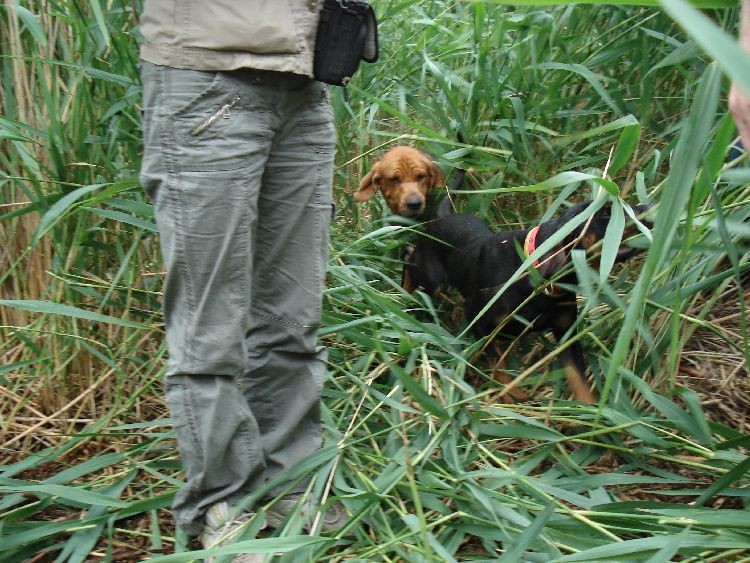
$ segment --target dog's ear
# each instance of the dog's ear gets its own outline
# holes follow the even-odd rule
[[[361,181],[358,189],[354,194],[355,201],[360,202],[366,201],[372,198],[378,190],[381,177],[379,162],[378,161]]]
[[[430,188],[434,188],[445,185],[445,178],[441,170],[434,161],[430,159],[428,162],[428,168],[430,177],[429,186]]]

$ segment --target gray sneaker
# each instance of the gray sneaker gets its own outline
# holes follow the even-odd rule
[[[267,498],[267,502],[273,502],[266,510],[266,525],[271,528],[277,528],[296,509],[304,520],[303,529],[309,532],[314,522],[318,512],[318,505],[310,498],[305,498],[304,493],[292,493],[275,500]],[[318,525],[319,531],[326,532],[337,531],[350,519],[342,503],[336,502],[327,508],[323,514]]]
[[[243,513],[233,520],[231,516],[232,509],[227,502],[219,502],[210,506],[205,515],[206,525],[199,538],[202,545],[205,548],[232,545],[244,526],[256,514],[252,512]],[[254,553],[238,554],[232,559],[233,563],[263,563],[265,554]],[[204,559],[204,563],[215,563],[216,557],[209,557]]]

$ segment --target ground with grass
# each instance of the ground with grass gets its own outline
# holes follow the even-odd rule
[[[381,57],[377,64],[363,66],[348,90],[332,90],[337,128],[336,202],[321,338],[330,352],[323,400],[326,446],[288,478],[313,472],[312,493],[325,501],[342,501],[352,516],[349,526],[331,537],[303,536],[294,520],[274,532],[246,530],[244,546],[279,554],[276,561],[453,561],[741,561],[750,559],[748,338],[750,174],[747,157],[729,150],[736,133],[726,107],[728,81],[721,71],[750,67],[725,40],[736,30],[736,9],[706,10],[707,21],[678,0],[664,0],[663,9],[601,5],[511,8],[494,3],[395,0],[374,2],[381,25]],[[141,148],[136,16],[140,1],[81,2],[7,2],[0,11],[0,261],[0,555],[2,561],[188,561],[199,556],[175,533],[168,508],[182,475],[161,390],[165,350],[159,300],[162,275],[152,209],[137,183]],[[477,342],[469,334],[460,299],[450,290],[435,298],[400,291],[400,244],[413,235],[411,223],[393,220],[379,199],[357,207],[350,196],[364,173],[384,150],[399,142],[433,152],[447,176],[457,167],[470,171],[456,203],[496,228],[526,227],[576,201],[609,199],[618,210],[625,204],[650,203],[657,209],[649,250],[625,265],[607,266],[619,229],[607,234],[599,266],[573,257],[581,288],[579,334],[601,402],[595,406],[571,402],[551,339],[531,336],[508,344],[508,370],[536,399],[527,404],[505,404]]]

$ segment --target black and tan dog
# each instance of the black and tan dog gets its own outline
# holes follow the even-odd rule
[[[405,251],[402,287],[410,292],[420,287],[432,295],[442,286],[449,285],[459,290],[465,300],[465,312],[468,319],[474,319],[518,269],[528,256],[566,223],[586,209],[590,202],[572,206],[559,216],[543,223],[533,229],[493,232],[478,218],[464,214],[452,214],[446,197],[438,208],[438,219],[428,224],[423,234],[418,237],[416,244]],[[473,325],[474,334],[480,338],[493,334],[500,324],[500,335],[517,336],[526,332],[551,330],[559,341],[576,321],[577,309],[575,295],[556,286],[548,286],[546,291],[537,290],[527,274],[510,286]],[[558,246],[533,263],[542,278],[550,278],[566,264],[571,248],[587,249],[603,239],[610,217],[610,204],[606,204],[589,219],[580,225]],[[590,389],[584,377],[585,365],[581,345],[576,341],[557,354],[565,367],[567,380],[577,400],[594,403],[597,397]],[[621,244],[617,254],[617,261],[622,261],[638,253],[638,249]],[[576,284],[575,273],[569,273],[558,279],[559,283]],[[512,389],[512,398],[523,401],[528,396],[519,389]],[[496,372],[495,378],[506,384],[511,378]],[[648,207],[638,205],[633,208],[640,216]],[[628,236],[635,227],[631,220],[625,231]],[[516,316],[526,319],[528,324],[517,320]],[[497,354],[497,345],[489,348]]]

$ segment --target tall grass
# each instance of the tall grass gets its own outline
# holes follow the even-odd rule
[[[731,561],[750,556],[748,505],[748,360],[747,301],[750,175],[746,156],[727,161],[734,128],[726,110],[727,83],[719,68],[739,76],[746,62],[722,39],[737,26],[735,9],[709,12],[714,28],[677,0],[664,0],[666,11],[651,7],[579,6],[508,8],[495,3],[396,0],[375,2],[381,26],[381,60],[362,67],[348,91],[333,91],[338,135],[335,187],[339,211],[333,228],[322,337],[331,354],[324,396],[327,445],[296,472],[314,471],[313,494],[344,502],[354,518],[337,536],[303,538],[296,522],[259,539],[252,523],[241,545],[224,548],[223,555],[252,546],[287,560],[443,561],[500,559],[506,561]],[[165,352],[159,301],[161,274],[152,210],[137,184],[140,146],[136,37],[138,1],[6,3],[0,14],[0,233],[6,242],[0,253],[0,379],[3,447],[0,451],[0,557],[4,560],[189,560],[203,556],[175,534],[167,509],[181,474],[161,394],[161,371]],[[405,141],[436,154],[446,173],[456,166],[470,170],[468,184],[455,200],[497,228],[530,225],[572,201],[596,196],[602,187],[611,199],[655,204],[654,240],[644,258],[602,274],[575,256],[581,296],[580,334],[602,402],[592,407],[567,401],[554,347],[544,338],[510,343],[509,369],[539,400],[531,404],[505,405],[457,303],[452,294],[434,300],[400,291],[398,247],[412,227],[390,221],[381,201],[354,206],[351,190],[385,147]]]

